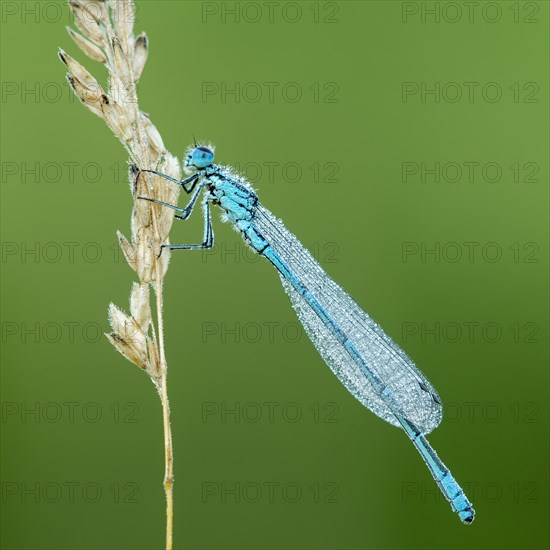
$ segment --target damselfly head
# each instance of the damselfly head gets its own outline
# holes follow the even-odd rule
[[[214,159],[214,152],[213,148],[201,144],[200,146],[196,146],[189,149],[184,162],[184,167],[192,171],[194,170],[206,168],[212,164]]]

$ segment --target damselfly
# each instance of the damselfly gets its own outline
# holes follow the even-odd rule
[[[214,245],[210,203],[220,206],[226,217],[241,233],[245,241],[259,254],[269,260],[278,271],[283,285],[302,324],[313,343],[327,364],[348,390],[365,406],[384,420],[403,429],[422,457],[440,489],[463,523],[470,524],[474,518],[474,511],[463,491],[424,436],[438,426],[442,418],[442,403],[437,393],[425,376],[418,370],[412,361],[348,294],[331,279],[295,236],[290,233],[279,220],[260,203],[251,185],[229,167],[215,164],[213,147],[194,145],[188,151],[183,165],[190,176],[180,181],[153,170],[141,170],[138,174],[145,172],[153,173],[181,186],[192,198],[184,208],[145,197],[139,197],[175,210],[177,219],[186,220],[192,212],[201,193],[204,216],[204,234],[202,244],[164,244],[163,249],[207,249]]]

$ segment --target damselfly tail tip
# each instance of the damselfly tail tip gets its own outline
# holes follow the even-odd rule
[[[459,512],[459,516],[462,522],[463,523],[467,525],[473,523],[475,516],[475,512],[473,508],[468,508]]]

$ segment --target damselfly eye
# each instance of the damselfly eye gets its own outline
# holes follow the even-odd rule
[[[191,155],[191,159],[190,164],[198,168],[204,168],[212,164],[214,157],[214,152],[209,148],[205,146],[199,146],[194,149]]]

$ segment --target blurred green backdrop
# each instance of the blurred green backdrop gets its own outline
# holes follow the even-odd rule
[[[148,32],[151,53],[140,86],[141,109],[149,113],[171,151],[181,156],[194,136],[215,142],[219,162],[238,166],[254,183],[262,200],[317,256],[326,269],[404,347],[439,390],[448,414],[430,440],[474,502],[478,517],[471,528],[459,524],[406,436],[362,408],[330,373],[298,324],[273,268],[249,254],[238,234],[215,219],[216,248],[210,253],[174,253],[167,280],[166,329],[175,452],[175,545],[182,549],[439,549],[548,548],[548,33],[548,2],[306,2],[138,1],[136,30]],[[120,258],[115,241],[116,228],[129,235],[130,196],[125,175],[126,154],[103,123],[72,98],[55,48],[64,47],[104,82],[105,71],[81,55],[63,29],[70,20],[63,2],[2,2],[2,549],[161,549],[164,538],[163,452],[160,403],[148,378],[117,354],[102,336],[109,301],[126,308],[133,274]],[[173,228],[172,242],[196,242],[201,236],[200,215]]]

